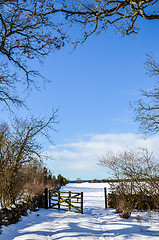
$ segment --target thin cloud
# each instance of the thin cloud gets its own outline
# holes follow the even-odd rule
[[[104,169],[100,166],[97,165],[97,163],[106,153],[111,152],[115,153],[124,150],[128,148],[134,149],[139,148],[146,148],[155,153],[159,154],[158,144],[159,142],[159,135],[148,137],[150,138],[145,138],[141,135],[128,133],[129,134],[91,134],[83,135],[78,139],[68,143],[64,143],[56,146],[50,146],[49,155],[53,157],[54,161],[48,163],[50,168],[54,170],[59,173],[61,173],[70,179],[74,179],[79,177],[85,179],[92,178],[96,178],[100,179],[104,178],[108,178],[110,174],[109,174],[108,170]]]

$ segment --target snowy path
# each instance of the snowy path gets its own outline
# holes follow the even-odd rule
[[[159,226],[158,213],[153,213],[150,217],[147,213],[142,213],[142,222],[137,222],[136,217],[137,213],[132,215],[128,220],[121,219],[118,214],[115,214],[113,209],[104,210],[104,204],[103,189],[105,185],[101,184],[90,184],[86,183],[84,184],[70,184],[64,188],[65,190],[78,191],[84,191],[84,215],[80,214],[67,212],[59,212],[56,210],[50,210],[40,209],[40,211],[29,214],[27,217],[23,217],[21,221],[16,224],[7,227],[3,227],[3,231],[0,236],[0,240],[98,240],[125,240],[129,239],[138,240],[149,240],[147,239],[159,240]]]

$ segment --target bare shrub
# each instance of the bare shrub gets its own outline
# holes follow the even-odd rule
[[[112,189],[114,192],[115,198],[113,194],[112,196],[114,202],[114,205],[118,212],[132,211],[134,209],[142,210],[149,209],[159,209],[159,164],[155,158],[153,153],[149,153],[147,149],[143,149],[138,151],[130,150],[126,151],[116,154],[108,154],[100,161],[100,165],[111,169],[114,177],[119,180],[112,184]],[[109,197],[111,199],[111,193]]]

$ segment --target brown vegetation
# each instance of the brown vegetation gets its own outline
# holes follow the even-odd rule
[[[109,182],[112,189],[112,193],[108,197],[109,207],[115,207],[117,212],[122,213],[130,212],[135,209],[140,210],[145,210],[149,209],[153,210],[155,209],[159,210],[159,178],[158,180],[159,172],[159,165],[153,154],[148,152],[148,150],[142,150],[138,151],[131,150],[123,152],[116,154],[109,154],[103,158],[100,162],[100,164],[111,169],[113,174],[116,178],[116,181]]]

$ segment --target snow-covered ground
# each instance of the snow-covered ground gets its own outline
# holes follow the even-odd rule
[[[159,240],[159,217],[158,213],[152,212],[133,213],[129,219],[121,219],[117,213],[116,215],[114,209],[104,209],[104,187],[108,187],[108,184],[98,183],[84,183],[80,184],[69,184],[61,190],[67,191],[84,192],[84,215],[70,212],[64,212],[51,209],[47,210],[45,209],[41,209],[37,212],[31,213],[26,217],[22,217],[21,221],[13,225],[2,227],[2,233],[0,236],[0,240],[71,240],[124,240],[128,239],[139,240],[146,240],[148,239]],[[136,218],[137,214],[141,217],[137,220]]]

